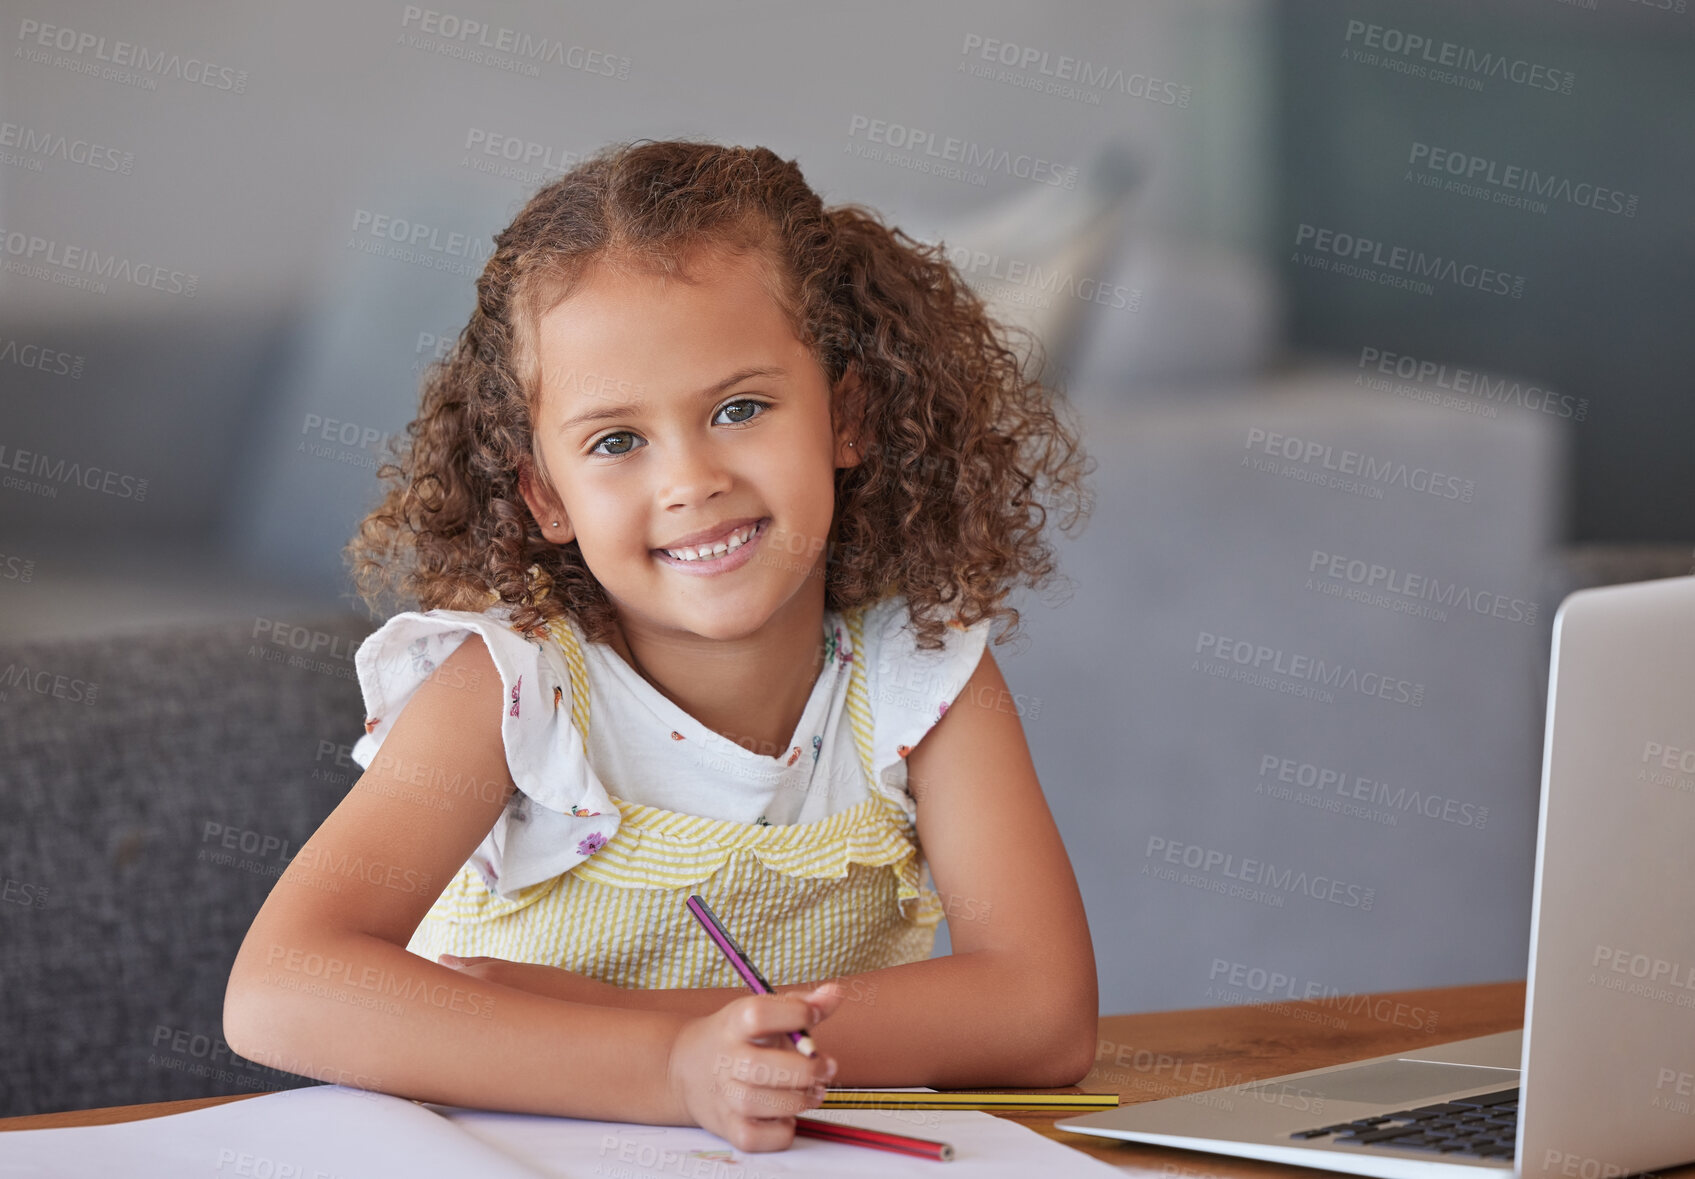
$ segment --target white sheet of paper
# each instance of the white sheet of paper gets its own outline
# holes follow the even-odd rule
[[[418,1179],[772,1179],[789,1176],[961,1179],[1071,1179],[1105,1179],[1121,1172],[1006,1119],[973,1110],[812,1110],[807,1116],[952,1143],[957,1155],[948,1163],[799,1136],[786,1151],[745,1153],[704,1129],[502,1113],[432,1104],[336,1085],[322,1085],[268,1094],[169,1116],[109,1125],[0,1132],[0,1178],[23,1179],[354,1179],[392,1175]]]
[[[0,1175],[8,1179],[256,1179],[360,1179],[390,1175],[421,1179],[437,1176],[465,1179],[535,1179],[535,1172],[467,1133],[422,1104],[394,1096],[335,1085],[320,1085],[271,1093],[168,1116],[107,1125],[0,1132]]]
[[[1118,1179],[1122,1172],[1088,1155],[1052,1141],[1015,1122],[975,1110],[813,1109],[806,1116],[953,1144],[955,1159],[945,1162],[799,1136],[788,1150],[752,1153],[732,1149],[724,1140],[700,1128],[656,1126],[498,1113],[431,1104],[432,1108],[473,1136],[531,1166],[536,1174],[551,1179],[770,1179],[791,1176],[856,1179],[872,1174],[893,1179],[1024,1179],[1037,1174],[1046,1179]]]

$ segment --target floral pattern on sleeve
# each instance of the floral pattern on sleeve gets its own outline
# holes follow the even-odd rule
[[[825,636],[825,647],[823,661],[827,666],[834,660],[838,660],[845,665],[854,661],[854,652],[845,646],[841,626],[833,626],[831,632]]]

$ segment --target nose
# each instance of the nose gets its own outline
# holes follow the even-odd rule
[[[732,486],[732,478],[717,447],[707,440],[688,439],[670,442],[663,462],[659,466],[658,501],[665,508],[682,508],[701,504]]]

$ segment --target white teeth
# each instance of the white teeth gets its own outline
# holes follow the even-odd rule
[[[690,547],[662,550],[675,559],[686,561],[710,559],[723,555],[740,547],[751,539],[758,528],[757,523],[733,534],[726,540],[711,546]]]

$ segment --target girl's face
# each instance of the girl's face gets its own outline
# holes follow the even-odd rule
[[[679,630],[718,640],[750,636],[785,609],[821,608],[823,552],[834,514],[834,469],[859,462],[852,434],[832,432],[828,378],[760,284],[756,259],[707,251],[691,259],[691,283],[595,268],[570,296],[538,321],[541,405],[535,429],[558,502],[536,481],[521,479],[524,495],[549,541],[577,541],[586,564],[612,600],[623,623],[646,631]],[[720,548],[750,536],[727,554]]]

